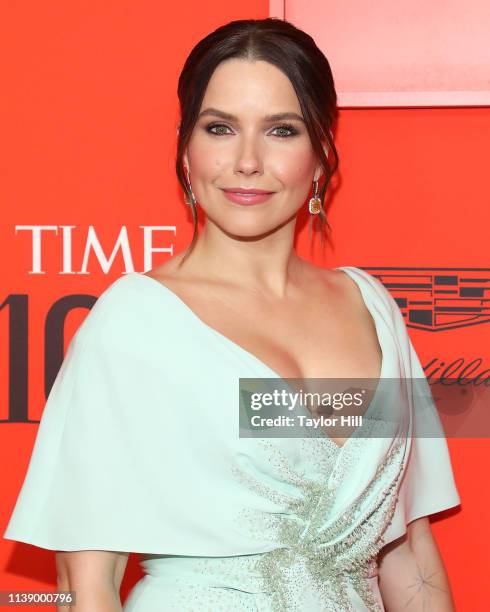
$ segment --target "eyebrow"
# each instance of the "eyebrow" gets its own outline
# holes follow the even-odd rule
[[[264,116],[264,121],[297,120],[305,123],[304,118],[298,114],[294,112],[284,112]],[[225,112],[218,109],[212,108],[208,108],[199,113],[198,119],[203,116],[211,115],[219,117],[225,120],[232,121],[238,121],[237,117],[231,114]]]

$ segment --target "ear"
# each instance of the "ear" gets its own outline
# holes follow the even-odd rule
[[[189,175],[189,163],[188,161],[187,148],[184,152],[183,157],[183,163],[184,169],[188,177]],[[176,129],[177,137],[179,136],[181,123],[179,122]]]
[[[187,148],[184,152],[183,157],[183,163],[185,171],[188,177],[189,177],[190,174],[188,157],[187,152]]]
[[[313,180],[318,181],[324,172],[322,166],[319,162],[315,168],[314,178],[315,179]],[[325,155],[328,159],[329,152],[329,148],[327,144],[322,143],[322,146],[325,153]]]
[[[323,167],[322,169],[321,165],[317,165],[315,171],[313,178],[314,181],[319,181],[320,178],[323,173]]]

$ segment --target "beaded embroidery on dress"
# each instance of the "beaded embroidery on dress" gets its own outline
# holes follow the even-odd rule
[[[273,500],[285,510],[278,514],[244,510],[241,514],[242,525],[252,531],[274,533],[278,548],[261,555],[254,568],[261,576],[263,590],[271,594],[270,609],[276,612],[298,612],[303,610],[313,612],[355,611],[361,609],[352,602],[353,590],[360,597],[366,611],[381,612],[383,608],[373,591],[371,578],[377,574],[376,557],[385,542],[383,536],[393,517],[403,473],[410,447],[411,420],[407,403],[401,400],[407,397],[404,381],[398,381],[398,388],[391,382],[387,391],[382,393],[382,379],[374,399],[366,414],[369,418],[368,423],[354,433],[341,448],[326,438],[308,438],[309,431],[305,429],[305,437],[290,443],[299,446],[303,462],[299,469],[295,468],[294,461],[288,454],[290,444],[278,445],[277,439],[256,440],[273,467],[275,479],[288,486],[279,488],[271,477],[266,481],[253,469],[247,469],[247,462],[233,467],[239,481],[257,495]],[[359,469],[366,472],[365,485],[358,490],[345,491]],[[397,433],[392,437],[385,436],[387,421]],[[309,469],[304,468],[305,459],[311,462]],[[397,419],[392,418],[396,407]],[[385,437],[374,438],[383,432]]]

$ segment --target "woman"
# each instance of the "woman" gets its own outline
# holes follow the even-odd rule
[[[45,406],[28,472],[5,537],[56,550],[60,589],[76,590],[77,612],[120,611],[119,590],[129,552],[140,553],[146,576],[133,588],[124,606],[125,612],[285,610],[421,610],[427,598],[433,610],[454,610],[444,566],[431,533],[428,515],[459,503],[444,436],[421,438],[422,426],[439,423],[434,406],[399,383],[418,378],[428,386],[395,301],[378,280],[356,267],[323,270],[301,259],[292,248],[296,221],[305,200],[312,218],[325,222],[324,194],[338,161],[332,137],[336,96],[329,64],[310,37],[284,20],[266,19],[231,22],[212,33],[193,48],[179,80],[181,119],[178,140],[177,172],[194,215],[195,231],[191,247],[152,272],[127,274],[105,290],[75,335]],[[391,377],[398,382],[394,394],[381,397],[379,387],[365,415],[401,404],[400,417],[391,436],[333,435],[276,438],[239,435],[237,396],[239,379],[297,380],[359,378],[382,382]],[[204,231],[197,235],[196,206],[200,205],[206,220]]]

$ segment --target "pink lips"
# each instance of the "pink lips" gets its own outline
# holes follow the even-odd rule
[[[232,188],[228,189],[223,189],[224,196],[231,201],[243,205],[250,205],[262,203],[269,199],[273,194],[273,192],[257,189],[251,189]]]

